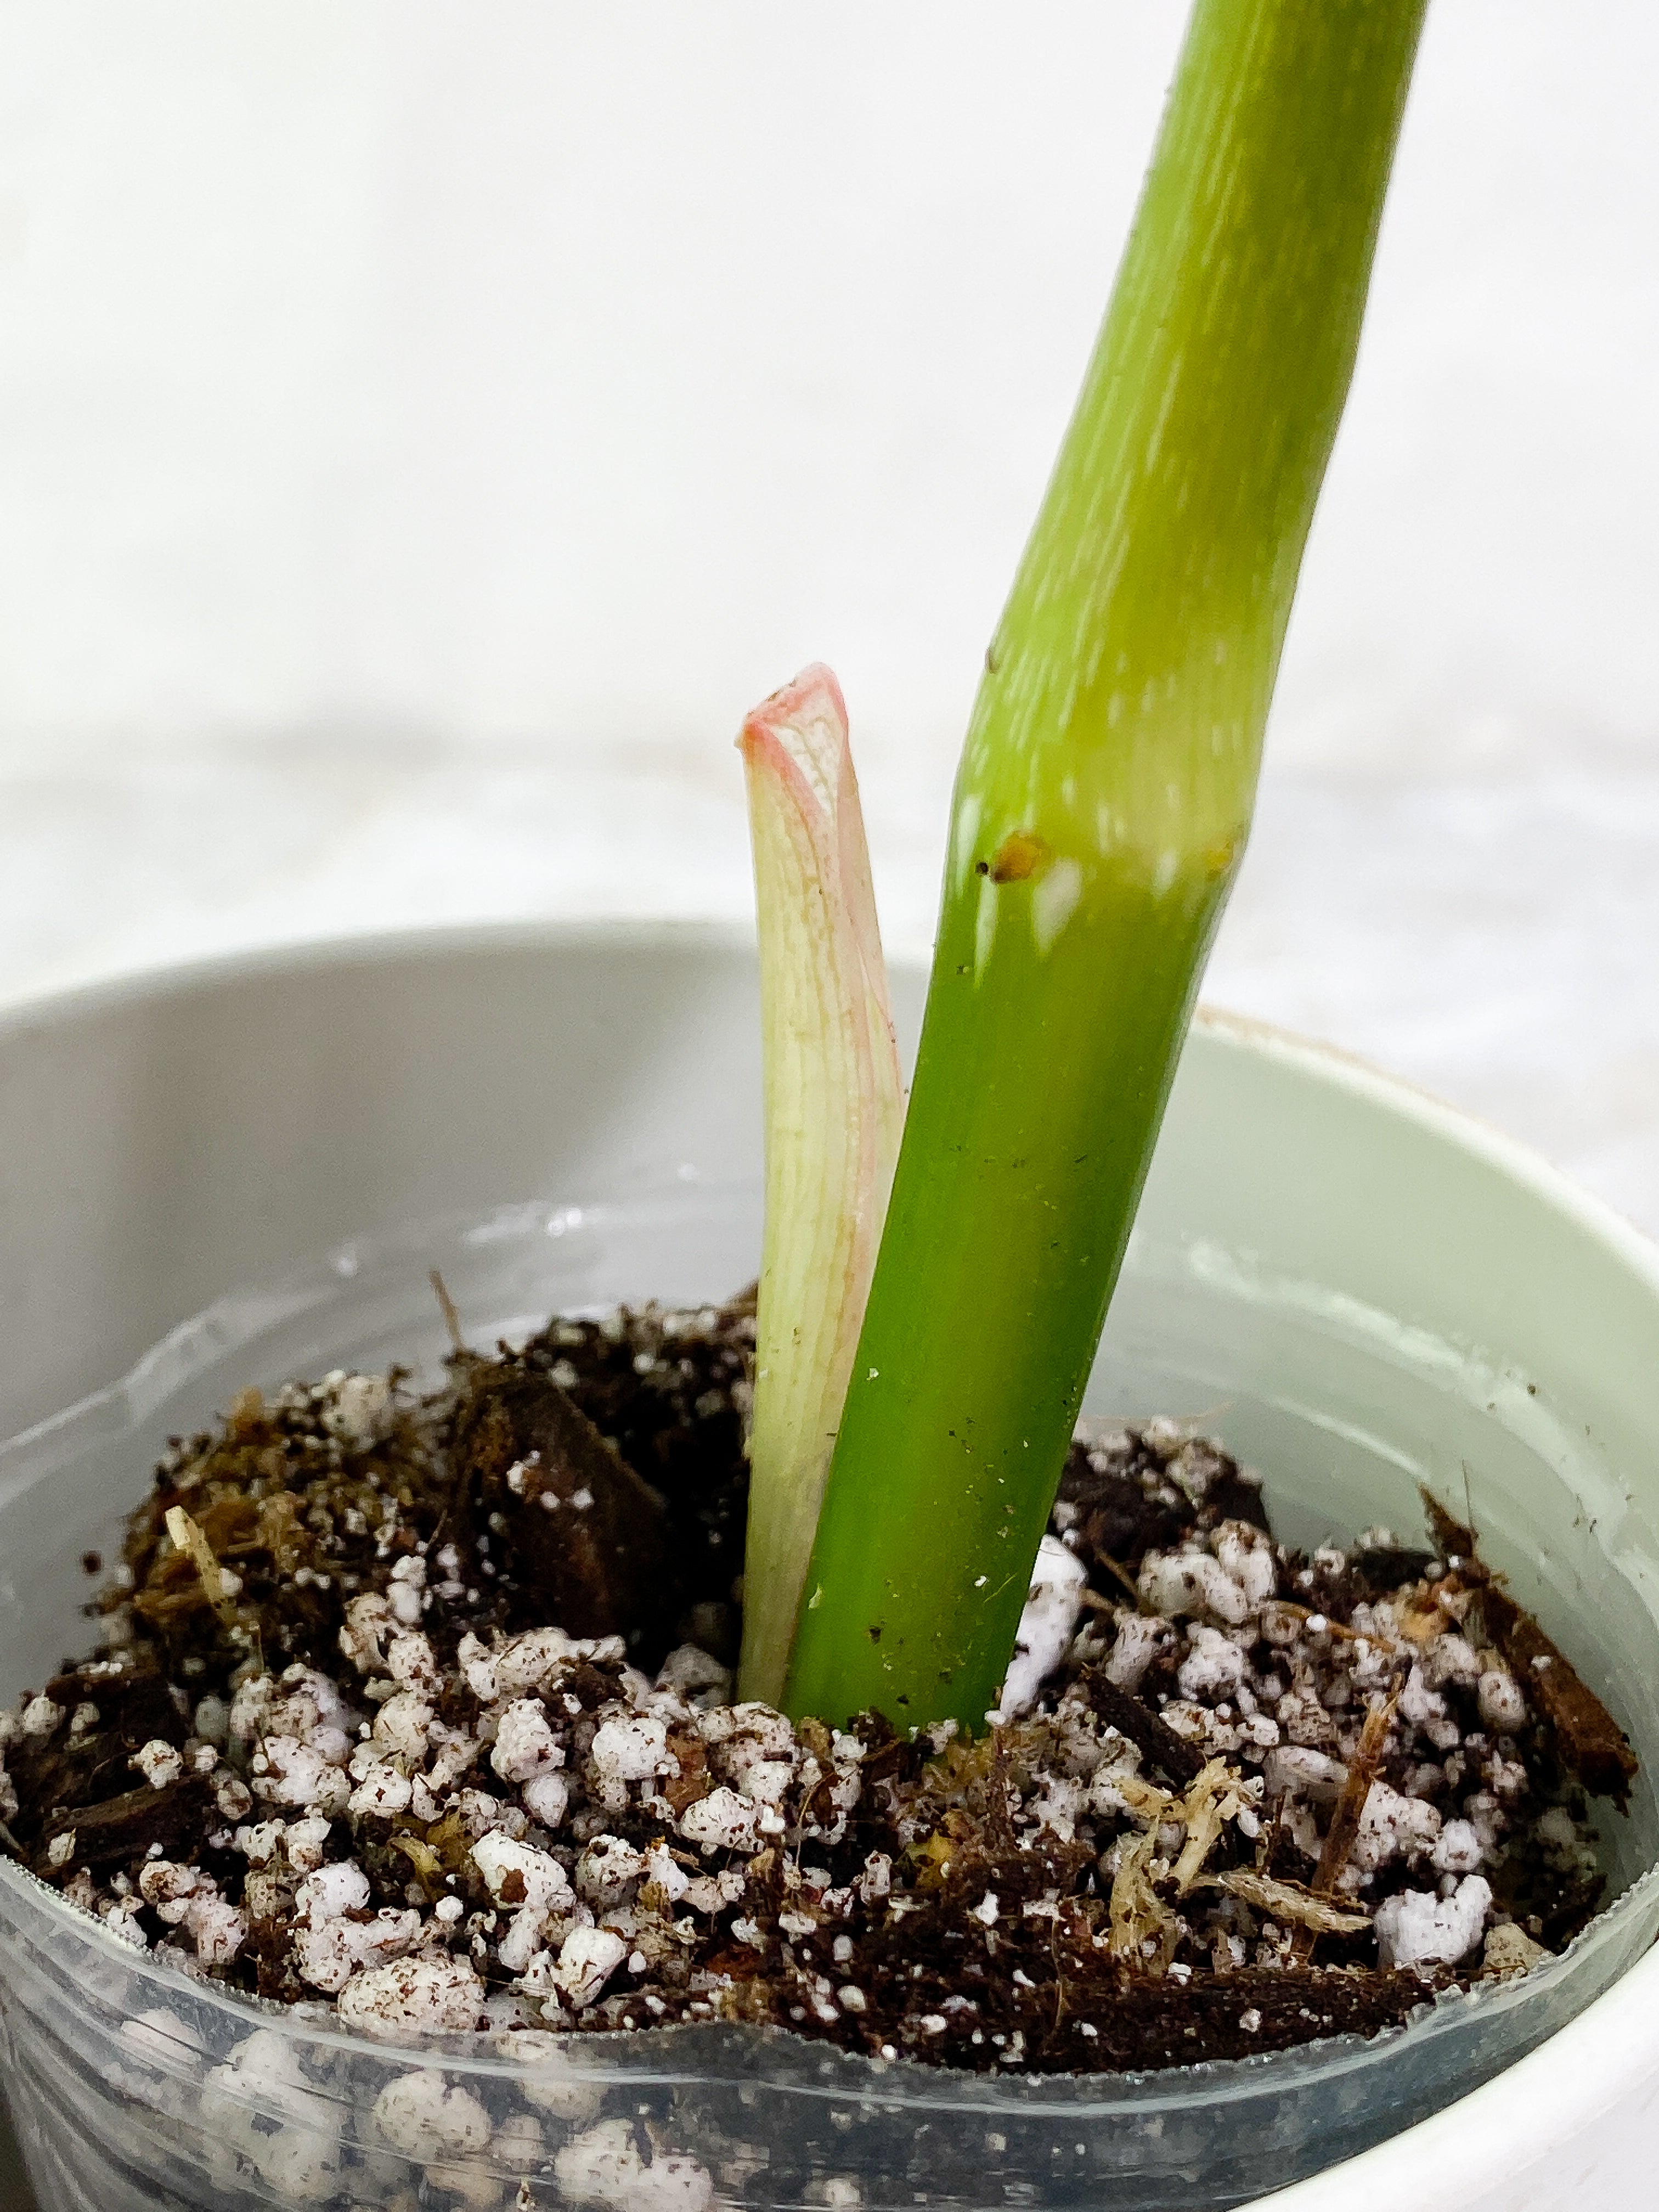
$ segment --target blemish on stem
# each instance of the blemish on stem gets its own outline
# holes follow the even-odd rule
[[[1043,839],[1031,832],[1021,830],[1010,833],[999,848],[988,869],[992,882],[1000,884],[1026,880],[1039,873],[1051,857],[1050,849]]]

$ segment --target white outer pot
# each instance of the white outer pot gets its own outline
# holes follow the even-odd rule
[[[752,955],[735,933],[615,927],[445,933],[239,959],[50,1000],[0,1019],[0,1435],[10,1434],[112,1379],[178,1322],[230,1289],[279,1277],[351,1234],[375,1235],[437,1213],[480,1212],[507,1197],[612,1188],[669,1164],[716,1179],[757,1170],[759,1073]],[[1406,1508],[1419,1475],[1455,1503],[1462,1464],[1488,1548],[1659,1763],[1659,1258],[1644,1241],[1508,1141],[1364,1066],[1223,1015],[1203,1016],[1182,1064],[1096,1393],[1124,1413],[1168,1403],[1155,1352],[1160,1313],[1203,1296],[1227,1317],[1216,1372],[1233,1378],[1265,1359],[1276,1380],[1252,1408],[1237,1392],[1216,1424],[1313,1509]],[[1648,2196],[1650,2108],[1659,2097],[1659,1960],[1650,1955],[1549,2043],[1435,2118],[1269,2200],[1290,2212],[1406,2202],[1420,2212],[1526,2212]],[[902,1025],[915,1029],[921,978],[897,978]]]

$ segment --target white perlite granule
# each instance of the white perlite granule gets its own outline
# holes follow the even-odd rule
[[[1467,1875],[1449,1897],[1443,1899],[1432,1893],[1407,1889],[1387,1899],[1377,1908],[1374,1920],[1382,1963],[1401,1967],[1457,1964],[1480,1944],[1492,1904],[1491,1886],[1480,1875]]]
[[[582,2132],[557,2153],[554,2169],[560,2191],[572,2203],[609,2208],[609,2212],[706,2212],[714,2201],[714,2185],[706,2168],[695,2159],[662,2150],[645,2162],[630,2120],[606,2120]]]
[[[1081,1561],[1056,1537],[1047,1534],[1042,1537],[995,1719],[1002,1723],[1028,1712],[1035,1704],[1042,1684],[1060,1666],[1075,1631],[1088,1572]]]
[[[390,2039],[406,2033],[471,2030],[483,2025],[485,1990],[469,1961],[450,1958],[440,1960],[410,1960],[362,1972],[348,1982],[336,2000],[340,2017],[348,2025],[372,2036]]]
[[[441,2072],[425,2070],[396,2077],[382,2088],[374,2107],[373,2122],[379,2133],[395,2148],[421,2159],[481,2154],[489,2146],[493,2127],[483,2105],[466,2088],[448,2083]]]

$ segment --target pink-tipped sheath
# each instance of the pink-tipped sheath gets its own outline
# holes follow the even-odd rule
[[[765,1230],[759,1295],[740,1689],[743,1698],[780,1700],[827,1471],[860,1332],[898,1149],[904,1099],[843,696],[830,669],[815,665],[766,701],[747,718],[738,741],[746,772],[757,898],[762,998],[766,1140]]]

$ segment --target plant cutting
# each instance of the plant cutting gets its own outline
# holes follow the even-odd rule
[[[975,2066],[1118,2067],[1269,2047],[1316,2025],[1381,2026],[1504,1930],[1489,1963],[1530,1964],[1576,1932],[1601,1893],[1581,1789],[1623,1795],[1634,1767],[1622,1736],[1552,1646],[1547,1678],[1467,1532],[1308,1567],[1270,1538],[1259,1493],[1227,1455],[1167,1428],[1079,1441],[1075,1420],[1210,940],[1246,836],[1263,724],[1306,532],[1345,393],[1422,5],[1392,0],[1352,10],[1198,8],[1115,300],[986,672],[956,796],[939,945],[907,1118],[843,699],[828,670],[811,669],[744,724],[759,904],[768,1134],[768,1224],[756,1308],[574,1320],[491,1359],[458,1342],[448,1387],[413,1402],[392,1377],[349,1376],[238,1401],[223,1431],[178,1446],[128,1533],[118,1618],[137,1651],[58,1676],[9,1722],[13,1845],[88,1910],[274,1997],[321,1991],[354,2026],[476,2027],[493,1977],[529,2018],[629,2028],[719,2015],[789,2022],[890,2057],[903,2050]],[[1037,1879],[1060,1915],[1012,1987],[1045,1990],[1062,1930],[1087,2011],[1050,2023],[988,1967],[1024,1955],[1006,1913]],[[1495,1894],[1486,1876],[1525,1797],[1564,1829],[1561,1867]],[[1479,1818],[1446,1816],[1444,1774],[1401,1790],[1415,1751],[1480,1766],[1490,1739],[1506,1743]],[[729,1700],[731,1557],[744,1413],[749,1472],[738,1695]],[[1200,1960],[1226,1985],[1223,2008],[1196,2029],[1179,1998]],[[777,1838],[823,1854],[805,1895],[773,1864]],[[963,1918],[977,1921],[986,1961],[939,1977]],[[143,1787],[96,1797],[112,1760]],[[667,1838],[723,1865],[687,1875]],[[708,1925],[665,1935],[683,1896]],[[843,1978],[819,1989],[826,1941]]]
[[[920,1057],[888,1222],[838,1429],[788,1681],[791,1710],[823,1712],[878,1705],[915,1720],[981,1725],[1007,1658],[1211,939],[1243,852],[1268,705],[1307,532],[1350,380],[1386,182],[1425,8],[1197,8],[1134,228],[1079,404],[987,662],[953,800],[944,901]],[[798,1200],[802,1238],[829,1199]]]
[[[1174,243],[1143,222],[1039,531],[993,653],[959,791],[934,995],[891,1205],[898,1069],[840,695],[813,671],[748,723],[768,1032],[769,1207],[758,1305],[564,1315],[515,1351],[457,1350],[447,1386],[427,1398],[372,1371],[240,1397],[222,1426],[176,1443],[128,1532],[107,1648],[22,1702],[6,1728],[14,1850],[108,1932],[203,1978],[318,2008],[372,2037],[746,2021],[966,2069],[1088,2071],[1240,2054],[1404,2018],[1437,1984],[1528,1966],[1584,1924],[1601,1888],[1584,1790],[1622,1791],[1634,1764],[1608,1714],[1483,1565],[1473,1531],[1442,1519],[1426,1551],[1382,1532],[1304,1561],[1267,1534],[1259,1487],[1228,1454],[1167,1423],[1075,1434],[1076,1412],[1208,940],[1237,856],[1291,585],[1345,380],[1418,10],[1370,9],[1340,53],[1318,23],[1200,9],[1147,200],[1181,215]],[[1150,315],[1155,275],[1233,247],[1250,279],[1252,316],[1222,282],[1194,321],[1245,395],[1289,330],[1311,331],[1310,376],[1229,477],[1181,314]],[[309,2198],[372,2186],[252,2037],[214,2084],[235,2172],[305,2174]],[[477,2143],[516,2127],[526,2203],[543,2123],[475,2111],[437,2075],[402,2075],[374,2100],[374,2141],[463,2179]],[[1236,150],[1298,105],[1353,137],[1366,190],[1343,215],[1316,161],[1281,204],[1262,161],[1200,164],[1209,228],[1171,184],[1212,139]],[[653,2161],[608,2119],[562,2141],[550,2164],[565,2196],[619,2205]],[[741,1419],[753,1389],[740,1700],[726,1543],[742,1510]],[[1265,198],[1283,216],[1295,279],[1245,252]],[[278,2138],[231,2125],[243,2093],[288,2102]],[[1168,372],[1148,419],[1133,376],[1138,348]],[[900,1384],[888,1457],[878,1451],[884,1378]],[[1032,1049],[1042,1042],[1050,1110],[1030,1107]],[[935,1554],[937,1593],[910,1562],[918,1531]],[[1512,1858],[1501,1901],[1480,1868]]]

